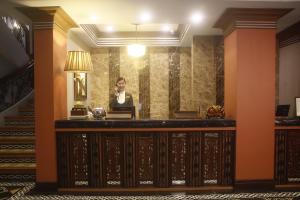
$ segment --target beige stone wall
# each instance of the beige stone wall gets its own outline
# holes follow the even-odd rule
[[[126,91],[132,94],[133,98],[134,104],[136,107],[136,109],[138,109],[139,99],[139,82],[138,77],[139,79],[138,72],[139,68],[143,67],[144,63],[142,61],[144,60],[141,58],[131,58],[127,53],[127,48],[125,47],[121,47],[120,50],[120,76],[125,77],[126,81]],[[136,112],[137,118],[138,116],[138,112]]]
[[[200,105],[201,114],[204,118],[207,107],[216,102],[216,68],[214,62],[214,37],[194,37],[192,48],[185,47],[179,49],[180,55],[180,110],[198,110]],[[167,119],[169,116],[169,68],[168,47],[148,47],[150,79],[150,107],[150,118],[155,119]],[[91,50],[92,61],[94,65],[94,71],[89,74],[89,81],[88,85],[91,97],[88,103],[97,106],[104,106],[107,110],[109,99],[109,55],[108,48],[99,48]],[[138,115],[139,94],[140,90],[139,85],[139,76],[139,70],[145,66],[146,62],[144,58],[135,59],[128,56],[126,47],[120,47],[120,75],[125,77],[127,83],[126,90],[132,94],[134,99],[134,103],[136,107],[136,114]]]
[[[193,105],[195,110],[198,110],[200,107],[200,116],[204,118],[207,108],[211,105],[216,103],[216,67],[214,63],[214,36],[196,36],[193,38],[192,55],[192,63],[193,75],[192,79],[193,81],[192,85],[193,95]]]
[[[164,47],[159,47],[155,48],[149,48],[150,60],[150,119],[168,119],[169,115],[169,73],[168,48]]]
[[[191,48],[185,47],[187,48],[181,48],[180,51],[180,110],[183,111],[188,111],[193,110],[192,91],[192,68],[191,61]]]
[[[93,49],[91,52],[91,57],[94,69],[95,70],[87,75],[90,80],[88,84],[88,89],[89,87],[91,97],[89,98],[90,102],[87,104],[97,107],[101,106],[108,110],[109,102],[109,62],[108,64],[109,59],[108,48],[100,48],[98,49]]]

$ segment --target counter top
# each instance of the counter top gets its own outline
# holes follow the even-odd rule
[[[275,125],[278,126],[300,126],[300,119],[298,118],[285,118],[280,119],[276,119],[275,121]]]
[[[235,120],[223,119],[203,119],[205,120],[197,119],[182,119],[160,120],[154,120],[148,119],[150,120],[55,120],[55,128],[183,128],[206,127],[235,127]]]

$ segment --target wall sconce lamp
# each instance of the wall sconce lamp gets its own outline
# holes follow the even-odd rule
[[[64,71],[73,72],[74,74],[74,99],[75,103],[74,106],[71,111],[71,115],[74,116],[86,116],[87,114],[87,110],[84,106],[82,102],[82,101],[87,99],[87,72],[93,71],[93,66],[91,60],[90,54],[88,52],[80,51],[68,51],[67,58],[65,65]]]

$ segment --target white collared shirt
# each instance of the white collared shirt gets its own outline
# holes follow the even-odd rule
[[[125,103],[125,91],[121,91],[119,94],[119,96],[117,98],[118,103],[121,104]]]

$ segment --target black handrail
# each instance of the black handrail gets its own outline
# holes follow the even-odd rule
[[[13,105],[19,101],[31,92],[34,88],[34,64],[33,60],[31,60],[23,67],[4,77],[0,79],[0,112],[4,111],[5,110]]]

